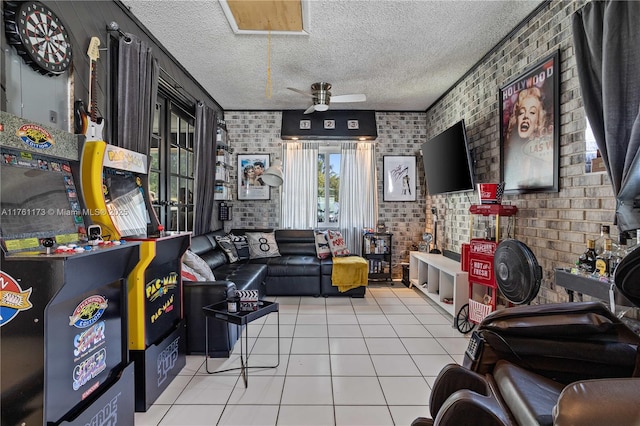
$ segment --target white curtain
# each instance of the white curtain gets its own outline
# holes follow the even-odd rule
[[[352,253],[361,254],[361,237],[363,228],[375,227],[378,215],[376,163],[375,156],[375,144],[369,143],[358,143],[348,142],[341,145],[341,172],[339,194],[340,205],[339,226],[349,249]]]
[[[283,154],[283,171],[285,176],[282,191],[282,229],[314,229],[317,224],[317,191],[318,145],[313,143],[296,143],[286,143]]]

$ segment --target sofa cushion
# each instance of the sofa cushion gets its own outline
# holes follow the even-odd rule
[[[234,243],[230,235],[226,235],[222,236],[215,236],[215,239],[219,246],[223,251],[227,257],[230,263],[236,263],[239,259],[238,254]]]
[[[320,259],[325,259],[331,257],[331,249],[327,237],[327,231],[316,230],[314,232],[315,242],[317,257]]]
[[[264,289],[262,285],[267,276],[267,266],[263,264],[241,262],[237,262],[233,264],[226,264],[216,269],[216,273],[219,278],[233,282],[238,290],[259,290],[260,296],[264,295]]]
[[[211,269],[205,261],[197,255],[190,250],[187,250],[183,256],[183,262],[187,267],[192,269],[195,273],[204,279],[204,281],[214,281],[215,277]]]
[[[313,256],[308,256],[302,255],[298,256],[294,255],[284,255],[282,256],[268,259],[268,274],[273,277],[292,276],[310,276],[320,278],[320,260]]]
[[[351,254],[347,247],[344,239],[340,231],[328,230],[328,239],[331,252],[334,257],[347,256]]]
[[[235,246],[238,257],[238,260],[246,260],[250,258],[250,254],[249,249],[247,238],[245,235],[241,235],[229,234],[232,241]]]
[[[250,259],[254,259],[276,257],[280,256],[280,254],[274,233],[266,233],[258,232],[260,233],[247,232],[246,234],[247,242],[249,247]]]

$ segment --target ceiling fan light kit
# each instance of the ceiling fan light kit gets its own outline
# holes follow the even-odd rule
[[[319,82],[311,84],[311,94],[289,86],[288,89],[313,98],[313,104],[303,113],[308,114],[317,111],[323,112],[328,110],[331,102],[338,103],[345,103],[362,102],[366,101],[366,95],[362,94],[349,94],[332,96],[330,90],[332,86],[330,83],[324,82]]]

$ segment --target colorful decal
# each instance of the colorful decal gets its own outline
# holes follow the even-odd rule
[[[0,328],[16,317],[18,313],[32,308],[32,304],[29,300],[32,291],[32,287],[23,291],[17,281],[12,277],[4,272],[0,271]]]
[[[118,419],[117,415],[118,409],[118,399],[121,394],[122,393],[118,393],[115,397],[108,402],[104,407],[100,409],[96,415],[90,419],[90,421],[86,423],[86,426],[112,426],[118,424]]]
[[[145,291],[147,299],[152,302],[165,295],[171,290],[177,287],[178,279],[178,274],[172,271],[168,276],[159,279],[155,279],[148,283],[145,287]]]
[[[151,315],[151,323],[154,323],[161,316],[166,313],[167,313],[171,312],[174,308],[174,295],[171,295],[169,299]]]
[[[179,353],[179,341],[180,337],[177,337],[174,341],[169,344],[158,356],[157,361],[158,387],[160,387],[167,378],[169,373],[175,366]]]
[[[107,299],[99,295],[93,295],[83,300],[75,309],[73,315],[68,318],[70,319],[69,326],[73,325],[77,328],[86,328],[91,326],[97,322],[104,313],[108,305]]]
[[[106,326],[104,321],[100,321],[81,333],[77,334],[74,338],[74,349],[73,353],[75,357],[74,361],[78,361],[79,358],[93,351],[105,343],[105,330]]]
[[[84,361],[74,367],[73,372],[73,388],[76,392],[81,387],[104,371],[106,367],[106,349],[102,349],[95,353]]]
[[[106,146],[106,154],[104,160],[103,166],[117,169],[146,174],[147,170],[146,156],[143,154],[121,148],[113,145]]]
[[[33,148],[40,149],[49,149],[55,142],[53,136],[44,128],[35,124],[24,124],[16,131],[16,135],[27,145]]]

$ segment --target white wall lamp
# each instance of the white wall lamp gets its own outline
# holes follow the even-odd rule
[[[273,163],[262,175],[262,181],[268,185],[274,187],[281,186],[283,183],[283,178],[282,161],[276,159]]]

